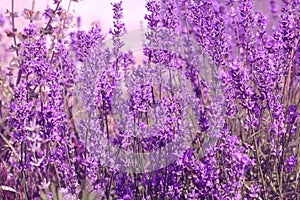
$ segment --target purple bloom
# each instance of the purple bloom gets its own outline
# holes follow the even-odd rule
[[[0,16],[0,27],[3,27],[5,23],[5,19],[3,15],[1,13]]]
[[[285,161],[284,169],[287,171],[294,172],[295,170],[295,166],[296,168],[297,161],[294,155],[292,155],[288,157]]]

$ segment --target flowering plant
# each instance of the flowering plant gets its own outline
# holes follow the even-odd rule
[[[127,29],[123,20],[123,2],[112,3],[114,23],[107,36],[96,23],[89,31],[80,29],[80,19],[69,12],[73,3],[85,4],[75,0],[69,0],[69,6],[65,9],[61,0],[55,0],[44,12],[34,11],[35,1],[32,1],[32,9],[24,9],[22,15],[14,11],[15,1],[11,0],[13,6],[4,13],[0,13],[0,41],[2,48],[0,58],[0,199],[199,199],[300,199],[300,117],[300,48],[299,44],[300,2],[296,0],[269,0],[270,9],[269,14],[257,11],[254,0],[161,0],[146,0],[145,5],[147,12],[144,18],[147,23],[147,31],[137,30],[145,35],[139,47],[142,51],[142,60],[139,64],[135,49],[129,49],[126,45],[136,45],[136,41],[125,37],[137,33]],[[23,18],[25,26],[22,31],[15,23],[18,16]]]

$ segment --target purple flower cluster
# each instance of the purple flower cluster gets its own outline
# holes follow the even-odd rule
[[[109,32],[113,45],[108,48],[106,38],[99,24],[88,30],[70,30],[73,18],[62,6],[62,0],[54,0],[55,9],[47,8],[43,13],[44,27],[32,19],[19,34],[15,26],[16,14],[13,7],[4,14],[0,14],[0,44],[11,51],[0,58],[0,199],[156,199],[232,199],[236,200],[255,199],[300,199],[300,59],[300,0],[268,1],[272,17],[256,10],[255,0],[175,0],[149,0],[145,3],[147,28],[143,45],[143,64],[137,64],[133,51],[125,51],[126,41],[124,35],[132,33],[127,30],[123,21],[123,2],[112,3],[114,23]],[[12,45],[3,44],[5,36],[12,41]],[[9,30],[3,30],[10,24]],[[30,14],[35,12],[27,9]]]

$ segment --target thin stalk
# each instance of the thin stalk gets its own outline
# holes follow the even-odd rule
[[[19,52],[17,46],[16,33],[17,31],[15,27],[15,19],[14,4],[14,0],[12,0],[11,3],[11,10],[12,26],[13,38],[13,42],[14,44],[17,57],[18,59],[19,57]],[[16,87],[19,83],[21,78],[22,72],[20,68],[17,76],[16,85]],[[19,60],[18,62],[20,67],[22,64]]]
[[[21,169],[22,167],[21,171],[22,179],[23,187],[25,194],[25,199],[28,200],[29,198],[28,191],[28,187],[27,183],[26,176],[24,169],[24,161],[26,164],[26,149],[25,150],[25,152],[22,150],[25,148],[26,148],[26,146],[25,144],[24,146],[24,142],[21,142]],[[25,157],[25,161],[23,160]],[[24,154],[24,157],[23,155]]]

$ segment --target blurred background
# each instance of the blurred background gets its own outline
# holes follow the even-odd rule
[[[119,0],[62,0],[61,4],[62,8],[69,11],[75,18],[73,27],[69,29],[70,31],[78,29],[85,30],[89,30],[93,23],[101,24],[100,25],[104,34],[108,36],[109,29],[113,27],[113,17],[112,4],[121,1]],[[137,63],[142,64],[142,50],[143,34],[140,30],[146,28],[147,24],[144,19],[145,14],[147,11],[145,7],[147,0],[123,0],[123,16],[124,14],[123,23],[124,21],[128,34],[123,39],[126,45],[125,48],[133,50]],[[21,32],[29,23],[29,21],[24,19],[24,10],[33,10],[40,15],[43,13],[46,8],[50,8],[55,9],[54,0],[14,0],[14,10],[20,16],[15,18],[15,27],[17,28],[17,32]],[[270,10],[271,2],[276,2],[279,10],[281,0],[254,0],[255,4],[255,8],[257,11],[261,11],[268,15],[270,23],[267,29],[271,30],[272,26],[277,24],[278,17],[275,19]],[[8,38],[4,34],[3,28],[7,32],[12,30],[11,24],[7,23],[1,28],[0,39],[1,43],[0,50],[0,61],[7,63],[8,54],[6,44],[12,45],[12,37]],[[12,10],[12,0],[0,0],[0,15],[7,16],[6,12]],[[34,22],[37,26],[44,27],[46,21],[40,20]],[[76,21],[81,23],[79,27],[76,25]],[[217,0],[218,2],[222,3],[226,0]],[[11,17],[7,17],[7,21],[11,21]],[[110,39],[110,36],[105,39]]]
[[[113,20],[112,18],[113,14],[112,7],[111,3],[118,2],[120,0],[80,0],[77,2],[71,0],[70,13],[72,13],[76,16],[81,16],[81,28],[86,30],[90,28],[91,24],[96,23],[94,22],[101,24],[102,28],[106,32],[111,28],[113,24]],[[124,16],[124,21],[128,30],[140,29],[140,23],[143,19],[146,11],[145,5],[146,1],[142,0],[123,0]],[[30,9],[32,8],[32,0],[14,0],[15,11],[21,14],[25,8]],[[34,7],[34,11],[44,11],[46,7],[54,8],[53,0],[35,0]],[[11,0],[0,0],[0,13],[5,13],[6,9],[11,10]],[[23,19],[20,17],[16,19],[16,27],[20,27],[25,24]],[[62,4],[61,4],[64,9],[67,9],[69,4],[69,0],[62,0]]]
[[[94,22],[100,23],[106,33],[113,24],[112,19],[113,12],[111,3],[117,2],[120,0],[77,0],[80,2],[76,2],[71,0],[70,12],[77,16],[81,17],[81,29],[88,29]],[[141,26],[141,21],[144,21],[144,16],[146,12],[145,3],[146,5],[146,0],[123,0],[124,14],[124,21],[126,25],[128,31],[133,30],[139,29]],[[25,8],[30,9],[32,8],[32,0],[14,0],[15,7],[15,11],[21,14]],[[47,7],[54,7],[53,2],[55,0],[35,0],[34,11],[42,11]],[[255,0],[256,6],[255,4],[256,9],[264,12],[270,14],[269,10],[270,8],[270,0]],[[11,10],[11,0],[0,0],[0,13],[4,13],[6,9]],[[20,25],[24,25],[24,22],[21,17],[16,19],[16,24],[18,28]],[[67,9],[69,4],[69,0],[62,0],[62,4],[63,8]],[[224,2],[224,0],[217,0],[220,2]]]

